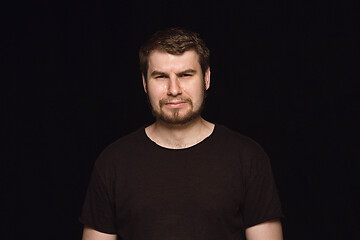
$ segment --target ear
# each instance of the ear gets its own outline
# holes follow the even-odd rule
[[[207,91],[208,90],[210,86],[210,77],[211,73],[210,68],[209,66],[208,68],[205,72],[204,79],[205,83],[205,87]]]
[[[143,74],[142,73],[142,77],[143,87],[146,94],[147,92],[147,85],[146,80]]]

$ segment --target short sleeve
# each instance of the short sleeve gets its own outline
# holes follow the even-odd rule
[[[116,233],[115,219],[114,208],[114,202],[112,198],[111,189],[111,182],[105,178],[101,176],[102,171],[101,173],[95,164],[92,174],[86,196],[81,215],[79,219],[83,224],[96,230],[102,232],[112,234]]]
[[[247,228],[264,222],[270,220],[283,217],[282,213],[280,200],[277,191],[269,159],[265,152],[259,146],[255,153],[250,154],[250,160],[248,172],[248,177],[246,186],[244,203],[243,208],[243,215],[245,228]]]

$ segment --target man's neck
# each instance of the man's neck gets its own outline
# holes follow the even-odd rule
[[[172,124],[168,124],[158,120],[153,124],[146,128],[145,131],[148,137],[154,142],[158,145],[166,148],[173,149],[181,149],[190,147],[195,145],[202,141],[209,136],[210,136],[214,128],[214,124],[207,121],[200,117],[186,124],[176,125]]]

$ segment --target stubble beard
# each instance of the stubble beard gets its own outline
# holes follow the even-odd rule
[[[147,96],[152,112],[153,116],[158,120],[156,121],[161,121],[167,124],[172,125],[184,125],[200,117],[205,105],[206,91],[204,86],[204,88],[202,94],[201,104],[200,104],[199,108],[194,110],[194,106],[192,100],[188,98],[185,99],[181,98],[173,98],[163,99],[159,101],[160,110],[159,111],[154,108],[150,102],[149,96]],[[180,100],[187,103],[187,105],[191,108],[184,113],[180,113],[185,110],[181,108],[176,108],[172,109],[168,108],[164,112],[165,104],[175,99]]]

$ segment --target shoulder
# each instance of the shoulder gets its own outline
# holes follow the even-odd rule
[[[221,150],[225,156],[229,158],[233,158],[238,160],[240,165],[246,169],[252,169],[260,167],[268,166],[270,164],[270,160],[268,156],[262,147],[254,140],[246,136],[221,125],[216,125],[216,136],[217,140],[215,141],[217,145],[221,146]]]
[[[127,135],[120,138],[114,142],[108,145],[100,154],[98,158],[95,163],[95,168],[113,168],[121,162],[123,162],[131,156],[132,156],[141,149],[143,144],[145,143],[144,138],[144,126],[134,131]]]
[[[120,151],[127,151],[139,148],[139,144],[143,144],[144,143],[145,129],[146,128],[142,127],[134,131],[127,135],[120,138],[106,147],[103,151],[102,153],[105,154],[110,154],[117,153]]]
[[[262,147],[254,140],[242,134],[228,128],[228,127],[218,124],[216,124],[216,138],[227,145],[234,147],[236,146],[239,149],[243,151],[263,151]]]
[[[270,179],[269,182],[272,178],[271,167],[271,163],[269,158],[267,154],[261,146],[257,142],[250,138],[239,133],[229,129],[223,126],[220,126],[219,129],[222,135],[222,144],[226,150],[223,151],[228,158],[235,158],[239,165],[242,178],[245,186],[249,186],[249,183],[255,179],[264,179],[262,178]]]

